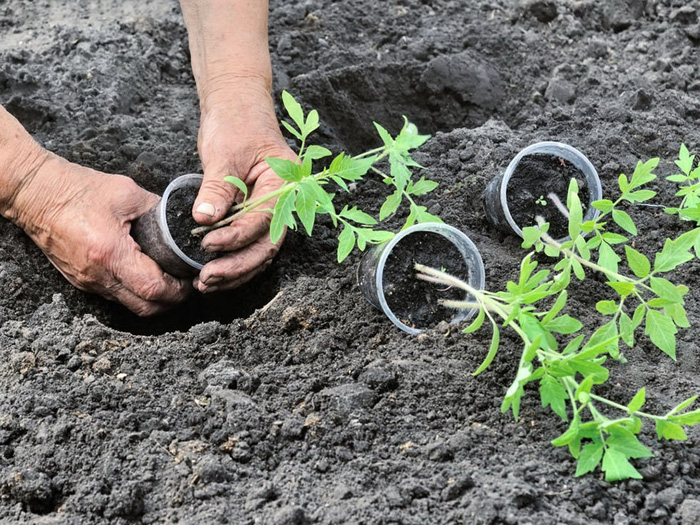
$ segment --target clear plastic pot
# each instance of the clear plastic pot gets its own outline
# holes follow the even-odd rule
[[[514,220],[508,207],[507,194],[508,184],[520,161],[528,155],[541,154],[546,154],[559,157],[573,164],[584,175],[589,195],[589,200],[586,212],[583,217],[584,221],[595,219],[600,212],[592,206],[593,202],[602,198],[602,189],[599,177],[595,168],[585,155],[575,148],[567,144],[556,142],[541,142],[529,146],[519,152],[510,163],[504,172],[492,179],[484,191],[483,200],[486,216],[490,223],[500,230],[509,233],[522,237],[522,229]],[[560,242],[569,238],[565,236]]]
[[[176,244],[170,232],[166,217],[166,208],[169,197],[176,190],[186,187],[200,187],[203,179],[201,174],[186,174],[176,178],[167,186],[159,202],[148,212],[132,223],[131,234],[144,253],[157,262],[165,272],[177,277],[189,277],[198,274],[203,265],[186,255]]]
[[[452,243],[459,251],[468,269],[468,283],[475,289],[483,290],[485,283],[485,274],[483,262],[478,250],[468,236],[459,230],[449,225],[440,223],[423,223],[407,228],[386,243],[373,247],[363,257],[358,268],[357,277],[358,283],[367,301],[375,307],[379,309],[398,327],[405,332],[414,335],[421,333],[424,329],[408,326],[397,317],[388,305],[385,294],[384,271],[387,260],[392,251],[401,242],[411,242],[410,236],[417,232],[431,232],[441,235]],[[450,324],[457,324],[472,317],[476,311],[472,309],[458,310]]]

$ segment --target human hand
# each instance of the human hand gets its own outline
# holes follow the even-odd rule
[[[141,188],[128,177],[109,175],[76,165],[49,153],[47,158],[33,175],[20,188],[7,215],[27,233],[71,284],[84,291],[96,293],[121,303],[138,315],[147,316],[162,312],[185,299],[191,288],[190,282],[165,274],[155,262],[142,253],[139,247],[129,234],[131,222],[145,213],[158,201],[158,197]]]
[[[204,174],[203,184],[193,207],[193,217],[201,225],[210,225],[223,218],[240,195],[236,187],[222,179],[229,175],[239,177],[249,188],[249,199],[253,200],[278,189],[284,181],[275,175],[264,160],[267,156],[296,160],[296,156],[286,143],[279,130],[271,96],[263,84],[250,83],[242,89],[240,85],[222,85],[201,94],[202,112],[198,143]],[[282,240],[272,244],[269,233],[271,213],[247,213],[228,226],[210,232],[202,239],[202,247],[209,252],[226,252],[222,256],[204,266],[193,284],[198,290],[205,293],[236,288],[268,267],[279,250]],[[265,207],[273,208],[275,200],[270,200]]]

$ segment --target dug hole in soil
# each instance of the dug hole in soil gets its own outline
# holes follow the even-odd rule
[[[363,300],[354,279],[358,253],[339,266],[335,261],[335,234],[329,221],[320,221],[317,235],[290,234],[275,264],[254,282],[233,293],[213,298],[198,297],[162,319],[137,320],[121,307],[73,289],[20,230],[3,220],[0,234],[0,523],[471,523],[692,524],[700,514],[698,430],[690,430],[688,442],[658,443],[650,426],[640,438],[656,457],[634,461],[645,479],[607,484],[598,472],[578,478],[569,452],[549,445],[566,425],[540,406],[538,392],[528,390],[518,422],[498,410],[521,355],[518,340],[505,329],[497,361],[477,379],[471,376],[489,349],[489,330],[466,336],[455,330],[435,329],[415,337],[403,334]],[[518,239],[499,232],[487,223],[480,205],[483,188],[526,145],[549,139],[571,144],[585,154],[600,172],[605,197],[613,196],[618,174],[632,172],[638,160],[661,156],[658,175],[670,175],[681,141],[697,152],[700,142],[700,81],[697,77],[699,33],[698,1],[428,0],[271,0],[270,35],[276,99],[284,88],[321,114],[320,143],[337,151],[377,146],[372,119],[397,132],[405,115],[433,137],[414,157],[441,187],[419,203],[470,235],[486,264],[487,289],[498,290],[515,276],[523,253]],[[195,149],[199,116],[183,21],[175,0],[75,2],[4,1],[0,6],[0,101],[50,150],[92,168],[126,175],[159,194],[175,175],[202,171]],[[689,285],[686,308],[692,328],[679,332],[676,364],[641,337],[624,364],[613,365],[606,395],[625,404],[644,385],[649,412],[664,412],[700,390],[698,264],[694,261],[672,278]],[[649,255],[690,226],[652,207],[628,208],[644,240],[635,247]],[[595,314],[594,303],[609,292],[602,280],[590,278],[572,289],[570,309]],[[378,210],[387,187],[372,180],[351,196],[352,203]],[[660,176],[655,203],[672,203],[675,188]],[[340,206],[351,201],[339,192]]]

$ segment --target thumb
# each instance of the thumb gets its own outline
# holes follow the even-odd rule
[[[205,169],[204,178],[197,197],[194,203],[192,211],[193,217],[198,224],[211,224],[223,218],[229,211],[234,201],[237,191],[235,186],[223,180],[229,173],[224,169],[217,169]]]

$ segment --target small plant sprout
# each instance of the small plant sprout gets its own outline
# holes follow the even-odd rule
[[[541,206],[546,206],[547,204],[547,202],[543,195],[541,195],[536,199],[535,203]]]
[[[576,181],[571,182],[567,197],[569,241],[557,242],[548,235],[546,223],[523,229],[523,247],[534,249],[521,260],[519,280],[507,283],[505,292],[480,291],[457,279],[434,269],[417,266],[420,278],[443,285],[456,286],[470,294],[468,301],[443,301],[447,307],[478,309],[478,317],[463,331],[468,334],[480,329],[487,318],[492,328],[492,341],[487,355],[475,375],[484,371],[494,359],[500,346],[500,331],[505,328],[513,329],[524,345],[515,377],[502,402],[502,412],[510,410],[517,420],[526,385],[538,382],[541,402],[569,424],[568,429],[551,443],[556,446],[566,446],[578,461],[576,475],[580,476],[601,467],[608,481],[642,477],[630,461],[653,455],[638,439],[643,420],[653,420],[659,439],[686,440],[685,427],[700,423],[700,409],[687,410],[698,396],[686,399],[664,414],[657,415],[642,410],[646,400],[646,389],[642,388],[626,404],[597,394],[610,375],[605,365],[607,358],[625,362],[620,343],[632,348],[641,328],[654,345],[675,360],[677,330],[689,326],[684,307],[684,296],[690,291],[685,285],[672,283],[664,275],[700,254],[700,227],[664,242],[663,248],[650,259],[631,246],[630,239],[638,234],[632,218],[620,207],[625,203],[640,203],[652,198],[656,193],[643,187],[657,177],[652,173],[658,164],[658,158],[645,163],[639,162],[631,178],[621,174],[618,180],[620,195],[616,201],[603,199],[592,203],[601,213],[596,219],[584,222]],[[611,295],[595,304],[599,313],[610,319],[601,326],[586,330],[579,320],[565,312],[572,276],[583,281],[589,271],[602,274]],[[539,269],[533,257],[538,251],[559,259],[551,269]],[[615,223],[626,235],[609,231],[606,226]],[[624,253],[625,261],[613,248]]]
[[[677,183],[680,187],[675,196],[682,196],[683,198],[679,206],[666,208],[666,212],[672,214],[677,214],[682,220],[695,221],[700,225],[700,166],[696,166],[695,155],[691,155],[685,144],[682,144],[680,149],[678,159],[674,162],[682,172],[665,178],[670,181]]]
[[[417,128],[404,117],[404,126],[394,139],[380,124],[374,124],[384,145],[354,156],[342,152],[320,169],[315,168],[315,162],[332,156],[332,152],[326,148],[308,143],[309,135],[319,127],[319,116],[315,109],[305,115],[301,105],[285,90],[281,95],[285,109],[291,120],[281,122],[286,130],[299,141],[298,162],[275,158],[265,158],[271,169],[285,182],[278,190],[249,201],[246,186],[240,179],[231,176],[224,178],[242,192],[244,200],[232,208],[233,214],[212,226],[195,228],[192,235],[201,235],[212,229],[227,225],[247,213],[271,212],[272,216],[270,234],[272,242],[277,242],[282,236],[286,227],[297,229],[297,220],[311,236],[318,215],[324,214],[329,216],[334,226],[339,228],[337,259],[341,263],[356,247],[362,251],[369,245],[383,243],[393,237],[394,233],[378,228],[378,224],[396,213],[404,202],[408,203],[408,213],[403,228],[422,222],[443,222],[437,217],[429,213],[425,207],[416,203],[414,197],[426,195],[439,185],[422,177],[416,181],[412,177],[411,168],[422,168],[411,157],[410,152],[424,143],[430,136],[419,134]],[[368,171],[376,174],[392,190],[379,211],[379,221],[358,207],[345,205],[339,212],[334,203],[335,194],[325,190],[331,182],[344,191],[350,192],[350,186],[362,181]],[[388,162],[389,172],[382,171],[380,167]],[[276,198],[274,207],[267,206]]]

